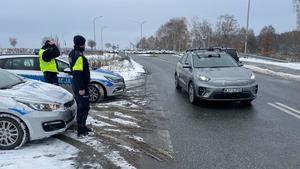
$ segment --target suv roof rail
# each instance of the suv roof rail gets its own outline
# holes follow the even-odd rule
[[[221,48],[217,48],[211,47],[213,48],[199,48],[189,49],[185,52],[189,52],[200,51],[214,51],[219,50],[221,53]]]

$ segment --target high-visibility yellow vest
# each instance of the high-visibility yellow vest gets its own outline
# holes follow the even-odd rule
[[[39,54],[40,70],[43,72],[51,72],[58,73],[57,65],[55,59],[51,59],[51,61],[49,62],[44,61],[42,55],[43,57],[43,53],[46,51],[44,49],[40,49]]]

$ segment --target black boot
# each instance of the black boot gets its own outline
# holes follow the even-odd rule
[[[85,131],[88,132],[88,133],[94,131],[92,129],[86,126],[85,127]]]
[[[78,125],[77,135],[78,137],[85,136],[88,134],[85,130],[85,128],[83,127],[79,127]]]

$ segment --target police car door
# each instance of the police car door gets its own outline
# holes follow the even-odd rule
[[[25,77],[31,79],[37,80],[44,81],[43,73],[39,70],[39,65],[38,58],[36,57],[16,57],[12,58],[6,58],[3,64],[3,69],[5,69],[20,76]]]
[[[70,67],[68,63],[67,62],[60,59],[56,59],[59,73],[58,75],[59,85],[69,91],[72,92],[72,78],[70,70]]]

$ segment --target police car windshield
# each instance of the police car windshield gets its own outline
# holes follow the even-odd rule
[[[21,83],[25,83],[24,82],[22,79],[15,75],[6,71],[2,70],[0,70],[0,89],[8,89],[12,87]]]
[[[193,59],[194,67],[197,68],[210,68],[227,67],[238,67],[238,65],[236,61],[229,55],[225,53],[213,53],[209,54],[205,53],[201,53],[199,54],[195,54],[193,55]]]

